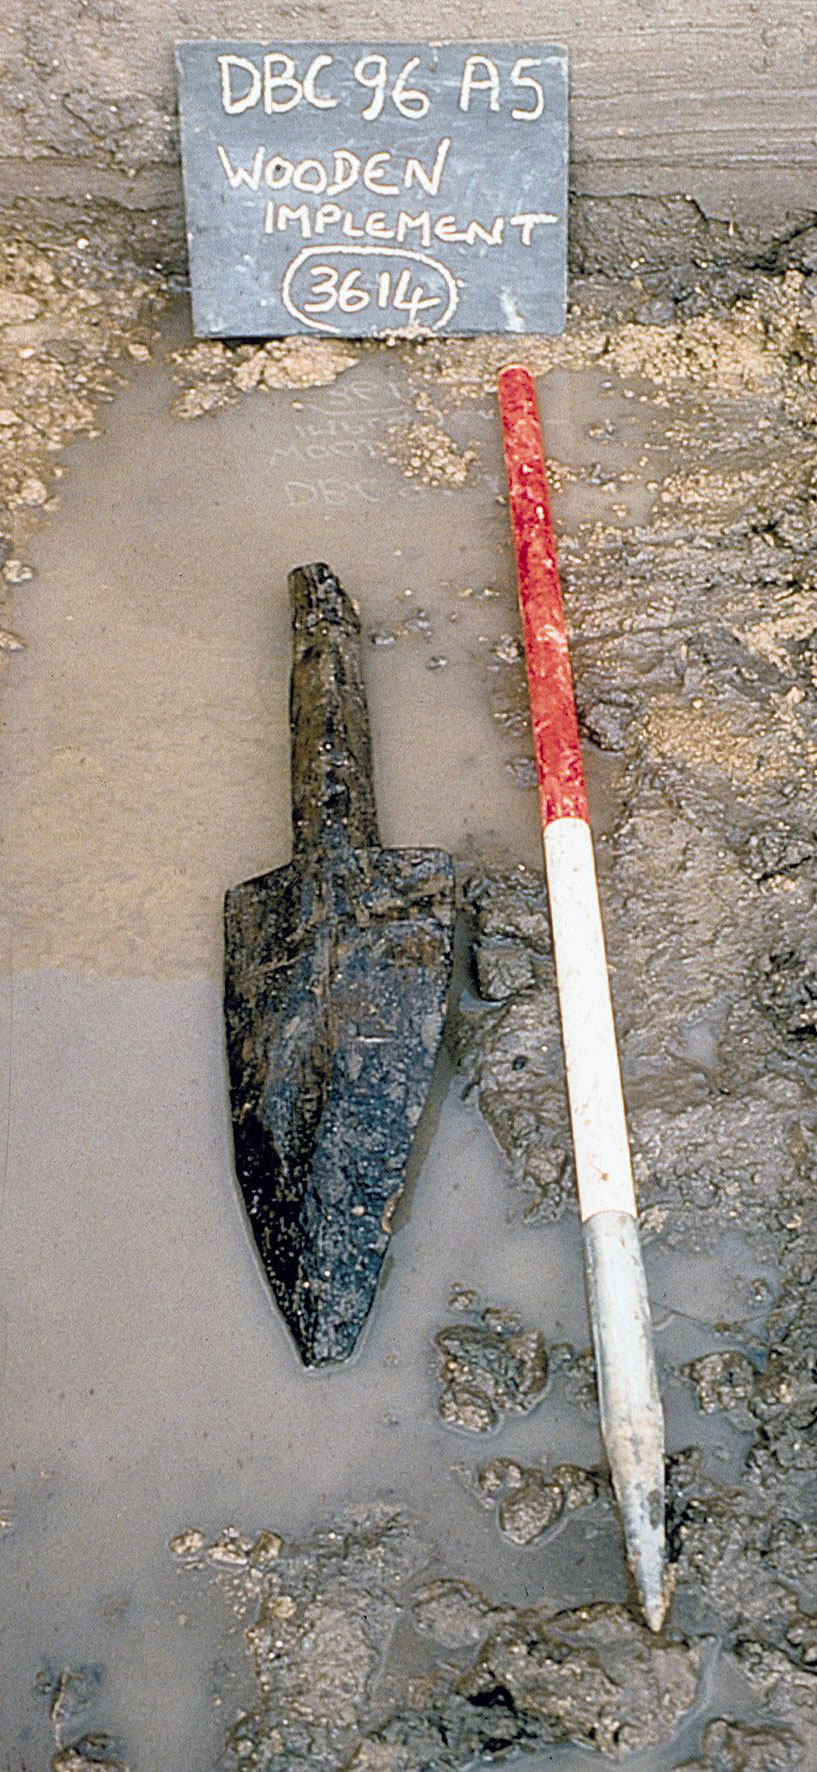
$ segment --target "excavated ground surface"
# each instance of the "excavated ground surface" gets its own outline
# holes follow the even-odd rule
[[[655,1640],[622,1603],[565,1608],[505,1604],[462,1573],[441,1575],[431,1524],[377,1503],[377,1471],[365,1504],[299,1543],[228,1528],[217,1540],[183,1521],[172,1551],[194,1580],[215,1577],[245,1638],[256,1694],[226,1735],[227,1766],[341,1772],[448,1772],[569,1741],[595,1756],[693,1772],[774,1772],[817,1764],[817,1234],[813,1209],[817,1055],[817,719],[817,566],[817,230],[804,228],[759,267],[728,257],[705,273],[668,267],[618,283],[578,278],[565,339],[527,345],[523,357],[538,371],[594,368],[647,408],[650,428],[639,463],[609,473],[604,518],[564,525],[561,549],[582,727],[613,782],[612,812],[598,841],[603,901],[644,1233],[650,1260],[695,1263],[742,1236],[750,1276],[719,1294],[706,1321],[711,1351],[676,1359],[664,1339],[662,1383],[692,1400],[690,1442],[670,1459],[671,1545],[677,1588],[665,1635]],[[449,1035],[459,1073],[507,1158],[509,1213],[531,1230],[575,1210],[552,962],[540,877],[532,869],[489,867],[471,859],[461,872],[473,962]],[[12,242],[0,304],[0,363],[8,377],[0,423],[12,446],[2,484],[15,541],[4,566],[8,597],[24,581],[26,524],[53,496],[54,459],[65,440],[94,427],[96,402],[110,394],[122,363],[151,354],[151,306],[165,291],[79,270],[77,251],[40,253]],[[489,1509],[502,1544],[535,1545],[575,1513],[590,1526],[612,1506],[603,1471],[514,1457],[515,1424],[554,1392],[594,1411],[587,1346],[550,1345],[509,1300],[471,1295],[452,1250],[452,1306],[428,1354],[445,1427],[499,1436],[463,1476],[469,1507]],[[417,414],[390,432],[386,458],[406,476],[458,488],[482,472],[470,416],[490,389],[506,343],[402,345]],[[175,354],[179,421],[196,420],[267,388],[323,386],[359,360],[354,348],[300,343],[281,347],[182,345]],[[63,1671],[42,1681],[53,1724],[56,1772],[117,1763],[116,1749],[96,1727],[93,1673]],[[492,648],[484,675],[498,729],[519,743],[508,791],[531,792],[519,637],[509,630]],[[730,1470],[722,1474],[706,1450],[710,1418],[729,1428]],[[589,469],[561,462],[553,475],[564,495]],[[9,609],[6,651],[24,619]]]
[[[813,939],[817,854],[814,523],[817,512],[817,279],[794,272],[737,293],[727,308],[653,323],[612,327],[600,351],[612,368],[644,377],[666,410],[665,436],[676,457],[651,525],[622,533],[603,525],[564,540],[562,551],[584,734],[621,758],[620,813],[603,843],[604,907],[645,1238],[693,1255],[739,1227],[775,1256],[774,1288],[759,1283],[751,1316],[723,1300],[722,1347],[686,1366],[702,1413],[725,1411],[747,1439],[740,1482],[729,1487],[702,1477],[694,1451],[675,1465],[672,1540],[679,1578],[669,1633],[718,1636],[764,1712],[763,1727],[729,1719],[706,1728],[696,1767],[805,1766],[814,1753],[817,1575],[817,1384],[813,1213],[817,972]],[[567,1209],[572,1181],[548,928],[535,877],[472,872],[465,890],[475,941],[475,992],[456,1024],[459,1061],[518,1178],[525,1211],[534,1218]],[[512,661],[499,716],[525,725],[522,666]]]
[[[703,1473],[694,1447],[671,1463],[671,1543],[678,1584],[666,1642],[655,1643],[620,1607],[565,1614],[493,1610],[488,1597],[452,1583],[423,1587],[402,1610],[406,1523],[368,1524],[342,1542],[319,1540],[259,1582],[258,1618],[249,1633],[260,1703],[232,1737],[239,1766],[315,1764],[382,1771],[470,1765],[475,1757],[569,1739],[613,1758],[668,1741],[693,1701],[714,1638],[739,1696],[726,1716],[708,1720],[686,1772],[805,1766],[817,1752],[817,1373],[813,1210],[817,961],[813,933],[817,882],[815,517],[817,513],[817,279],[814,235],[772,277],[726,273],[715,291],[579,290],[566,339],[524,351],[540,370],[590,361],[644,388],[661,421],[669,461],[648,526],[585,525],[561,544],[583,734],[620,761],[618,817],[601,844],[608,939],[645,1237],[694,1257],[738,1227],[777,1265],[775,1284],[757,1280],[747,1315],[724,1297],[717,1350],[664,1377],[691,1381],[702,1413],[724,1412],[745,1437],[740,1481],[726,1485]],[[518,1181],[521,1208],[532,1221],[571,1210],[573,1188],[548,924],[538,875],[470,870],[463,895],[473,934],[473,979],[452,1032],[459,1064]],[[488,1313],[439,1331],[443,1420],[472,1429],[493,1427],[502,1411],[531,1407],[546,1383],[546,1363],[530,1329]],[[452,411],[491,386],[506,345],[420,345],[414,357],[429,417],[408,427],[394,455],[407,474],[462,482],[475,452],[445,441]],[[480,1471],[478,1487],[504,1535],[526,1544],[552,1529],[565,1507],[610,1505],[596,1473],[533,1467],[499,1457]],[[520,648],[511,635],[495,652],[495,718],[524,739],[528,728]],[[433,1648],[432,1667],[395,1699],[382,1652],[398,1621]],[[560,1351],[566,1372],[581,1377],[583,1350]],[[361,1569],[376,1569],[373,1597]]]

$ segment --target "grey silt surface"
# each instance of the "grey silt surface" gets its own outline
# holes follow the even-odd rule
[[[105,1683],[91,1719],[113,1727],[133,1764],[197,1765],[224,1732],[201,1692],[201,1666],[221,1652],[217,1603],[180,1590],[166,1543],[194,1515],[215,1528],[224,1512],[304,1534],[355,1498],[389,1490],[438,1524],[448,1558],[493,1580],[502,1568],[519,1598],[540,1591],[544,1557],[553,1594],[575,1592],[578,1546],[568,1533],[527,1562],[501,1556],[490,1519],[471,1509],[455,1475],[460,1451],[436,1417],[428,1360],[455,1266],[487,1295],[519,1299],[533,1321],[542,1318],[542,1253],[520,1229],[508,1232],[501,1164],[477,1116],[450,1093],[432,1109],[421,1150],[432,1146],[396,1238],[377,1314],[358,1357],[343,1373],[304,1375],[267,1295],[232,1179],[228,1094],[219,1002],[220,896],[228,883],[288,853],[288,609],[269,594],[296,557],[330,552],[356,584],[370,626],[397,635],[395,646],[371,645],[366,656],[383,838],[511,850],[522,822],[536,854],[536,812],[507,781],[513,738],[488,762],[496,725],[475,687],[486,650],[508,625],[501,598],[481,595],[503,566],[501,512],[487,558],[474,521],[483,495],[418,489],[370,454],[373,407],[381,434],[405,412],[399,376],[385,385],[363,365],[353,384],[277,397],[277,419],[249,405],[211,426],[186,428],[166,413],[174,385],[151,369],[107,415],[105,442],[73,451],[62,511],[25,549],[39,568],[24,615],[29,647],[6,691],[7,737],[16,786],[5,799],[8,974],[2,983],[9,1134],[4,1213],[4,1398],[7,1453],[0,1496],[12,1522],[1,1548],[14,1599],[15,1643],[2,1671],[9,1752],[45,1756],[50,1740],[46,1701],[31,1694],[38,1668],[105,1665]],[[555,1339],[585,1335],[578,1242],[560,1233],[547,1239]],[[552,1450],[594,1461],[598,1435],[568,1409],[554,1412]],[[383,581],[384,535],[360,520],[360,498],[389,496],[391,569]],[[617,1532],[604,1528],[608,1594],[623,1593]],[[316,421],[329,426],[329,452],[315,463]],[[429,672],[427,659],[445,651],[449,664]]]
[[[634,322],[645,295],[626,288],[626,314],[565,341],[575,358],[543,381],[576,659],[606,923],[666,1416],[675,1594],[666,1634],[653,1638],[634,1615],[598,1434],[534,793],[526,783],[521,668],[493,410],[479,397],[424,418],[434,436],[404,440],[420,393],[447,398],[442,373],[377,352],[324,386],[238,397],[188,426],[168,412],[178,389],[155,361],[105,414],[105,440],[71,451],[59,509],[35,532],[25,511],[15,514],[15,548],[40,574],[14,592],[14,620],[29,646],[7,664],[4,819],[9,1142],[3,1228],[5,1464],[0,1472],[1,1554],[14,1631],[2,1669],[4,1749],[13,1764],[46,1764],[56,1745],[47,1712],[61,1668],[90,1669],[87,1707],[64,1740],[104,1729],[132,1769],[217,1761],[238,1712],[271,1744],[280,1723],[241,1636],[274,1603],[287,1646],[273,1690],[304,1695],[307,1644],[327,1644],[326,1677],[352,1679],[355,1716],[342,1740],[332,1716],[313,1716],[320,1772],[403,1731],[415,1767],[441,1725],[455,1744],[459,1772],[474,1743],[525,1727],[529,1766],[598,1767],[589,1731],[644,1772],[748,1754],[798,1767],[813,1758],[813,1254],[808,1206],[815,1116],[809,998],[813,816],[809,741],[811,649],[807,291],[779,277],[758,279],[745,307]],[[329,557],[360,595],[382,840],[439,844],[465,860],[473,972],[463,971],[451,1055],[424,1123],[375,1311],[354,1362],[305,1377],[268,1297],[232,1182],[219,1004],[220,900],[227,885],[288,859],[287,605],[269,599],[295,559]],[[500,1305],[545,1341],[530,1408],[506,1407],[494,1432],[465,1431],[461,1380],[452,1422],[439,1418],[436,1336],[456,1320],[453,1283],[477,1293],[472,1318]],[[347,1589],[379,1546],[376,1497],[419,1522],[388,1533],[374,1615],[388,1654],[373,1699],[362,1673],[379,1663]],[[255,1589],[242,1550],[221,1535],[229,1522],[240,1536],[280,1531],[284,1545]],[[327,1541],[355,1504],[366,1521],[345,1561]],[[710,352],[709,407],[687,382],[689,351]],[[495,1330],[480,1372],[507,1371],[510,1331]],[[205,1547],[185,1565],[167,1541],[196,1526]],[[408,1699],[430,1667],[437,1695]],[[422,1574],[399,1595],[401,1557]],[[585,1746],[546,1745],[561,1728]],[[451,347],[451,374],[473,373]]]

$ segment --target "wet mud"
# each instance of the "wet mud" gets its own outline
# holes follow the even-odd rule
[[[340,569],[357,556],[375,727],[402,697],[405,736],[384,747],[378,798],[390,842],[436,841],[457,853],[461,891],[461,989],[448,1032],[449,1059],[393,1241],[393,1264],[343,1406],[312,1390],[313,1440],[300,1429],[294,1371],[282,1363],[264,1390],[270,1324],[242,1294],[251,1396],[236,1355],[229,1394],[190,1413],[248,1465],[239,1479],[227,1453],[170,1483],[161,1528],[134,1487],[130,1568],[140,1626],[87,1634],[113,1671],[73,1694],[71,1669],[90,1666],[81,1619],[97,1590],[119,1591],[114,1533],[98,1580],[99,1548],[72,1501],[50,1539],[21,1476],[11,1477],[2,1554],[20,1571],[30,1542],[73,1602],[59,1643],[25,1634],[12,1689],[22,1713],[40,1666],[41,1752],[62,1772],[94,1764],[147,1765],[162,1737],[138,1718],[170,1678],[170,1615],[205,1619],[185,1661],[198,1725],[175,1724],[180,1766],[219,1756],[228,1768],[326,1767],[327,1772],[453,1772],[523,1750],[531,1767],[586,1768],[630,1756],[637,1772],[764,1772],[817,1765],[817,1398],[814,1213],[817,830],[817,574],[817,250],[807,225],[753,263],[730,248],[598,278],[591,238],[565,338],[524,347],[541,385],[627,1101],[667,1410],[674,1601],[662,1638],[642,1628],[624,1583],[617,1523],[597,1440],[589,1338],[576,1282],[578,1241],[550,938],[538,862],[524,686],[491,386],[508,344],[422,341],[382,348],[200,346],[144,317],[165,294],[122,279],[82,280],[76,261],[12,254],[0,330],[17,444],[3,483],[9,512],[3,626],[30,644],[2,662],[12,726],[9,844],[17,966],[116,981],[214,979],[220,960],[207,909],[228,881],[286,858],[284,745],[257,749],[238,683],[270,632],[260,614],[268,578],[259,570],[241,607],[247,644],[215,594],[195,638],[195,696],[183,682],[183,613],[162,600],[162,569],[183,570],[168,520],[150,586],[162,639],[153,651],[150,610],[107,655],[115,696],[95,701],[75,747],[59,673],[74,691],[94,654],[94,619],[116,634],[122,587],[87,592],[87,637],[68,655],[59,621],[73,611],[59,574],[82,556],[49,557],[48,522],[62,445],[92,430],[123,366],[162,390],[154,435],[194,483],[206,451],[259,449],[254,414],[273,414],[258,485],[284,487],[284,546],[342,523]],[[241,760],[220,740],[204,795],[196,778],[223,677]],[[113,792],[94,796],[73,752],[91,755],[93,719],[105,726]],[[199,877],[192,883],[168,860],[182,802]],[[158,673],[158,746],[130,701]],[[479,1212],[452,1193],[428,1225],[429,1188],[465,1188],[479,1174]],[[58,901],[47,893],[77,828],[88,836]],[[212,1287],[229,1232],[196,1243]],[[116,859],[143,846],[145,860],[113,891]],[[153,1619],[165,1659],[158,1669],[139,1639]],[[146,764],[158,814],[140,824]],[[283,691],[287,627],[271,635]],[[362,1395],[372,1351],[382,1400]],[[248,1249],[236,1243],[230,1281],[239,1289]],[[91,919],[75,888],[86,877],[94,884]],[[267,809],[271,754],[282,785]],[[363,535],[363,508],[383,527]]]
[[[817,1692],[806,1673],[814,1599],[815,1385],[814,1245],[810,1205],[814,1173],[814,986],[810,931],[814,921],[815,731],[811,646],[814,634],[815,302],[810,280],[790,273],[778,284],[738,299],[726,314],[700,315],[662,337],[625,323],[604,353],[621,372],[646,377],[668,402],[667,442],[704,445],[696,464],[675,465],[663,481],[652,524],[623,536],[601,526],[565,540],[563,553],[574,624],[574,656],[583,732],[622,760],[619,813],[600,844],[604,908],[643,1226],[647,1239],[688,1254],[715,1246],[736,1223],[776,1260],[774,1289],[759,1284],[756,1316],[737,1322],[724,1298],[723,1348],[687,1365],[702,1414],[724,1415],[747,1437],[742,1482],[730,1487],[704,1476],[694,1454],[676,1465],[673,1548],[678,1584],[669,1629],[720,1637],[761,1706],[779,1716],[779,1725],[745,1732],[737,1719],[708,1726],[696,1767],[810,1763]],[[474,941],[474,994],[461,1010],[456,1032],[459,1062],[515,1172],[528,1219],[569,1211],[573,1187],[548,928],[538,905],[534,876],[472,873],[464,890]]]
[[[222,1565],[224,1541],[182,1555],[189,1566],[213,1566],[227,1597],[247,1604],[253,1616],[245,1632],[259,1693],[258,1703],[237,1720],[228,1744],[234,1765],[249,1769],[310,1766],[333,1772],[409,1772],[434,1766],[445,1772],[558,1743],[579,1743],[615,1761],[667,1739],[696,1699],[701,1651],[693,1644],[656,1642],[624,1607],[604,1604],[561,1614],[545,1607],[519,1610],[491,1603],[473,1584],[450,1578],[424,1579],[430,1550],[404,1516],[383,1510],[341,1523],[302,1546],[284,1546],[273,1562],[256,1542],[234,1538],[229,1574]]]

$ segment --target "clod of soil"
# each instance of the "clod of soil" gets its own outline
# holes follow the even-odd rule
[[[608,1503],[607,1487],[598,1473],[568,1464],[558,1465],[549,1470],[539,1465],[523,1466],[512,1458],[498,1458],[480,1470],[477,1479],[477,1491],[481,1500],[489,1507],[495,1507],[499,1531],[514,1545],[525,1545],[537,1542],[568,1512],[602,1501]]]
[[[435,1337],[442,1386],[437,1409],[445,1424],[483,1433],[496,1428],[507,1413],[529,1413],[543,1397],[548,1381],[548,1358],[541,1331],[525,1327],[514,1314],[489,1305],[480,1312],[473,1312],[473,1319],[444,1326]]]
[[[392,429],[389,438],[388,459],[400,468],[410,478],[416,478],[426,485],[454,487],[463,486],[479,456],[479,450],[471,445],[460,447],[443,427],[432,422],[420,421]]]

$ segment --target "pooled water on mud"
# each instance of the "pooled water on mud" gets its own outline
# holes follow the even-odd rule
[[[108,1731],[134,1772],[215,1764],[240,1713],[230,1764],[295,1766],[303,1744],[276,1741],[275,1694],[314,1734],[310,1764],[342,1764],[332,1731],[345,1704],[354,1772],[400,1772],[403,1732],[434,1716],[456,1765],[518,1745],[532,1771],[598,1767],[598,1752],[546,1747],[542,1689],[515,1685],[525,1628],[571,1688],[564,1730],[654,1772],[697,1754],[706,1715],[753,1715],[766,1673],[716,1665],[714,1614],[686,1621],[691,1643],[653,1665],[637,1627],[628,1641],[621,1540],[600,1465],[576,1217],[555,1209],[570,1189],[558,1071],[548,1071],[543,1120],[523,1097],[519,1056],[551,1039],[554,1005],[545,935],[520,935],[519,900],[536,889],[539,849],[497,428],[491,401],[470,398],[439,416],[425,380],[400,351],[368,351],[325,382],[206,402],[195,420],[178,416],[171,353],[185,338],[181,319],[107,413],[103,438],[70,450],[59,510],[41,530],[16,538],[38,573],[19,595],[14,621],[29,642],[5,688],[7,947],[3,1034],[9,1077],[9,1175],[4,1212],[5,1582],[18,1612],[0,1676],[8,1764],[43,1765],[56,1748]],[[326,559],[361,606],[382,842],[446,846],[467,875],[460,994],[370,1325],[348,1369],[304,1373],[268,1296],[234,1190],[220,1011],[221,899],[226,886],[289,858],[287,570]],[[647,1251],[671,1453],[700,1448],[701,1469],[678,1477],[682,1499],[699,1484],[740,1485],[755,1423],[742,1400],[765,1361],[781,1277],[761,1218],[711,1217],[720,1182],[696,1191],[679,1242],[665,1232],[675,1195],[649,1194],[653,1236]],[[708,933],[696,924],[679,964],[679,1023],[662,1032],[668,961],[634,887],[629,927],[627,889],[652,852],[627,826],[631,760],[615,732],[633,706],[598,689],[592,615],[576,634],[586,723],[605,746],[586,751],[625,1061],[638,1119],[637,1153],[650,1150],[652,1097],[671,1081],[681,1153],[707,1145],[708,1076],[720,1060],[724,1018],[705,996]],[[638,534],[640,563],[666,468],[666,411],[655,412],[641,378],[595,364],[554,370],[543,385],[558,516],[572,543]],[[502,1391],[498,1350],[539,1330],[549,1366],[530,1407],[518,1379]],[[620,1609],[587,1627],[528,1622],[601,1602]],[[641,1671],[622,1699],[612,1666],[611,1634]],[[254,1678],[242,1634],[262,1614],[283,1639],[256,1638]],[[657,668],[648,633],[633,676],[649,685]],[[394,1639],[380,1671],[365,1631]],[[300,1671],[288,1619],[315,1653]],[[355,1585],[371,1584],[371,1618],[357,1617]],[[666,825],[667,880],[684,877]],[[735,1171],[746,1165],[743,1122],[735,1128]],[[717,948],[713,994],[732,961]],[[639,1046],[641,999],[653,1048]]]
[[[489,690],[515,649],[516,619],[496,429],[486,408],[465,414],[468,430],[480,433],[476,468],[461,489],[406,476],[386,460],[390,437],[413,426],[412,392],[399,363],[385,354],[365,359],[328,387],[258,396],[191,424],[170,415],[176,390],[166,371],[147,367],[109,412],[103,440],[68,451],[62,511],[37,541],[38,582],[18,597],[18,620],[32,648],[10,683],[11,807],[15,966],[58,965],[86,972],[166,977],[218,972],[221,929],[211,910],[224,886],[289,856],[287,685],[290,652],[286,573],[294,563],[326,557],[361,605],[382,839],[386,845],[420,841],[487,858],[539,865],[535,795],[513,789],[530,778],[526,741],[508,738],[493,716]],[[572,393],[580,377],[559,376],[553,427],[565,452],[580,451],[590,393]],[[621,457],[620,436],[599,443]]]
[[[289,844],[287,683],[290,653],[286,573],[295,562],[328,558],[361,606],[383,842],[442,844],[460,856],[538,863],[536,795],[510,772],[525,747],[504,741],[489,703],[496,648],[516,629],[496,443],[480,410],[480,473],[457,493],[404,477],[378,450],[412,411],[403,369],[384,355],[359,366],[329,387],[252,399],[193,426],[170,414],[175,391],[166,366],[145,368],[108,413],[103,439],[69,452],[61,510],[26,549],[38,572],[19,611],[30,647],[7,691],[7,818],[11,972],[5,986],[10,1085],[10,1183],[6,1206],[6,1467],[3,1494],[12,1522],[3,1558],[18,1594],[34,1565],[39,1575],[5,1663],[6,1715],[42,1757],[44,1705],[31,1691],[39,1666],[106,1665],[104,1717],[124,1734],[132,1763],[202,1764],[202,1730],[213,1748],[219,1731],[201,1691],[222,1623],[214,1610],[192,1639],[166,1544],[191,1515],[214,1529],[225,1514],[300,1536],[361,1496],[393,1495],[432,1524],[446,1560],[520,1599],[536,1597],[543,1557],[503,1556],[490,1522],[467,1496],[455,1467],[473,1448],[444,1430],[435,1413],[432,1337],[456,1280],[525,1310],[553,1340],[586,1341],[576,1225],[535,1236],[508,1227],[507,1183],[499,1155],[446,1065],[422,1133],[429,1152],[412,1189],[366,1340],[349,1370],[305,1374],[267,1296],[237,1204],[232,1176],[219,995],[222,892],[229,883],[287,859]],[[551,1407],[524,1440],[525,1450],[595,1461],[596,1427]],[[549,1589],[565,1603],[577,1593],[565,1539],[546,1556]],[[564,377],[558,419],[566,450],[583,435]],[[607,1527],[606,1564],[610,1596],[623,1592],[616,1534]]]

